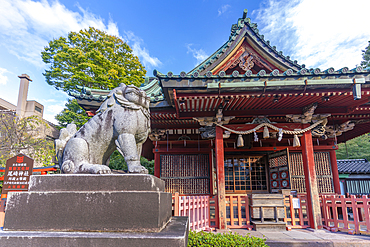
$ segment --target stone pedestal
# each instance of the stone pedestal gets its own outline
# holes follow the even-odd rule
[[[69,246],[72,239],[88,243],[85,246],[94,246],[105,241],[112,242],[112,246],[133,244],[145,246],[144,242],[151,238],[151,246],[158,244],[164,247],[167,239],[171,246],[186,246],[188,229],[187,218],[171,218],[172,210],[172,194],[164,192],[164,181],[150,175],[132,174],[118,175],[114,174],[106,175],[89,175],[75,174],[71,175],[53,175],[31,176],[29,192],[9,192],[5,216],[4,230],[0,235],[2,243],[7,239],[18,246],[26,244],[30,241],[38,240],[38,245],[51,239]],[[28,239],[16,237],[28,234],[33,237]],[[89,237],[88,242],[82,240]]]

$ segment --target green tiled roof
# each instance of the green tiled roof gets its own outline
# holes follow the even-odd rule
[[[103,90],[88,88],[89,87],[76,86],[77,90],[73,92],[69,92],[69,95],[79,99],[90,100],[101,102],[105,100],[110,90]],[[144,82],[140,87],[140,89],[144,90],[146,93],[148,97],[149,95],[151,103],[162,101],[164,100],[164,96],[160,85],[158,80],[159,79],[146,77]]]

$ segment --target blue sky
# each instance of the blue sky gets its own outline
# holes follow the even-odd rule
[[[40,53],[50,40],[64,36],[71,31],[75,31],[92,26],[122,38],[129,44],[146,68],[148,76],[152,76],[154,68],[163,73],[171,71],[178,75],[181,71],[189,71],[220,47],[228,38],[231,27],[242,15],[244,9],[248,9],[248,18],[257,23],[261,34],[286,55],[309,67],[318,67],[323,70],[332,67],[339,69],[346,66],[352,69],[361,62],[361,50],[365,49],[370,39],[370,30],[367,19],[370,1],[366,0],[280,0],[259,1],[253,0],[230,1],[224,0],[200,0],[174,1],[126,0],[116,1],[78,0],[42,1],[30,0],[0,0],[0,97],[16,105],[18,93],[19,81],[17,76],[26,72],[33,81],[30,85],[28,99],[38,101],[45,106],[44,118],[55,123],[54,116],[63,109],[68,96],[64,93],[55,89],[47,84],[42,74],[46,67],[41,60]]]

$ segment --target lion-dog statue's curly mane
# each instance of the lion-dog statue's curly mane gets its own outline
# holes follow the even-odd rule
[[[106,165],[110,156],[116,148],[124,157],[130,173],[149,173],[140,163],[140,158],[142,146],[146,139],[150,130],[150,115],[149,110],[150,98],[146,96],[146,93],[133,85],[120,84],[120,86],[114,89],[108,94],[107,98],[98,109],[97,114],[77,131],[75,124],[69,124],[66,128],[61,130],[59,139],[56,142],[56,150],[60,168],[63,173],[83,173],[102,174],[111,172],[110,168]]]

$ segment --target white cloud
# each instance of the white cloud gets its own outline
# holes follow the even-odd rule
[[[356,1],[351,4],[344,0],[302,0],[286,1],[269,0],[265,8],[262,8],[257,11],[257,23],[264,26],[260,31],[267,39],[271,40],[271,45],[276,45],[278,50],[282,50],[285,55],[290,55],[292,59],[297,59],[300,64],[306,64],[307,67],[318,67],[325,69],[332,67],[339,69],[346,66],[352,68],[360,64],[362,59],[361,52],[367,45],[370,38],[370,29],[366,27],[368,12],[370,5],[369,0],[360,0]]]
[[[196,65],[200,64],[202,62],[209,57],[202,49],[198,49],[192,48],[193,44],[190,44],[186,45],[186,46],[188,50],[187,53],[191,53],[196,60]]]
[[[61,102],[57,104],[52,105],[48,105],[46,108],[46,111],[51,112],[55,113],[53,114],[55,115],[59,113],[65,108],[65,104],[68,102],[65,101],[63,102]]]
[[[44,113],[43,116],[44,119],[56,125],[58,125],[58,122],[55,118],[55,116],[56,114],[53,115],[53,114]]]
[[[40,54],[44,47],[47,46],[49,40],[62,36],[66,36],[70,31],[77,31],[91,27],[89,26],[105,31],[109,34],[120,37],[117,25],[111,20],[106,23],[102,18],[91,13],[79,6],[79,12],[75,12],[68,9],[63,5],[57,1],[50,2],[43,0],[38,2],[30,0],[0,0],[0,44],[4,47],[12,54],[23,60],[30,62],[40,68],[44,66]],[[151,57],[146,49],[142,47],[143,40],[131,33],[127,42],[133,42],[132,46],[134,54],[143,60],[144,65],[149,66],[159,66],[161,63],[158,58]]]
[[[131,31],[127,31],[123,33],[125,34],[124,38],[128,44],[129,44],[132,49],[134,54],[140,58],[143,63],[145,67],[150,68],[158,67],[163,64],[162,63],[158,58],[150,56],[149,53],[145,47],[142,47],[143,43],[144,43],[142,39],[138,37]]]
[[[59,114],[65,107],[65,103],[66,105],[67,101],[60,101],[53,99],[49,99],[47,100],[43,100],[39,103],[46,103],[44,110],[43,118],[50,122],[51,122],[54,124],[58,124],[57,120],[55,118],[56,115]],[[51,105],[50,103],[55,103]]]
[[[4,85],[7,84],[8,80],[8,77],[5,75],[3,74],[8,73],[10,72],[8,70],[4,68],[0,68],[0,84]]]
[[[226,12],[231,6],[227,4],[222,6],[220,6],[222,7],[218,9],[218,16],[219,16]]]

